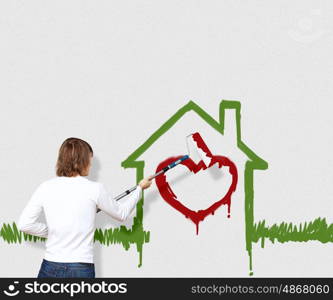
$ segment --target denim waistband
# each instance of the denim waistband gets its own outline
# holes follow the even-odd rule
[[[43,262],[51,265],[62,266],[72,267],[81,266],[88,266],[93,267],[94,265],[94,263],[80,262],[57,262],[49,261],[45,259],[43,259]]]

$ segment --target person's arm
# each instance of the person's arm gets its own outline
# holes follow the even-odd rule
[[[37,221],[42,211],[42,210],[41,184],[35,191],[21,214],[17,224],[18,229],[23,232],[36,236],[43,237],[47,237],[48,233],[48,229],[46,224]]]
[[[97,207],[104,212],[115,219],[122,222],[125,221],[141,198],[142,194],[142,189],[140,185],[124,200],[121,203],[115,200],[111,193],[108,193],[103,184],[99,182],[99,195],[97,199]]]

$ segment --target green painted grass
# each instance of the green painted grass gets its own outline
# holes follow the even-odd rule
[[[10,243],[21,243],[24,241],[31,241],[35,242],[40,241],[45,241],[46,239],[21,232],[17,227],[14,221],[12,225],[4,223],[3,224],[0,231],[0,236],[5,242]]]
[[[100,243],[104,245],[108,246],[112,244],[121,244],[126,251],[130,248],[131,244],[135,244],[137,250],[139,254],[139,268],[142,264],[142,248],[144,243],[148,243],[150,238],[150,231],[144,231],[143,228],[142,223],[134,222],[134,225],[129,229],[125,226],[121,226],[118,228],[110,229],[106,229],[96,228],[94,235],[94,242],[98,241]],[[25,241],[36,242],[45,242],[47,238],[42,238],[21,232],[17,227],[14,221],[12,224],[3,223],[0,232],[0,237],[6,242],[10,244],[14,244],[21,243]]]
[[[252,234],[252,242],[256,243],[260,242],[263,249],[267,239],[273,243],[318,241],[324,243],[333,242],[333,224],[327,224],[326,218],[321,218],[319,217],[312,221],[300,223],[296,225],[291,222],[283,222],[279,224],[266,225],[266,220],[258,221],[260,222],[254,224]],[[143,231],[143,226],[139,223],[135,223],[135,226],[129,229],[125,226],[121,226],[117,228],[104,229],[98,228],[95,230],[94,237],[94,242],[98,241],[100,243],[106,246],[113,244],[121,244],[125,250],[128,250],[133,243],[136,246],[139,253],[143,244],[149,242],[150,238],[150,231]],[[20,232],[14,222],[10,224],[3,223],[0,232],[0,236],[6,243],[21,243],[24,241],[43,242],[47,239]]]
[[[266,221],[264,220],[254,224],[252,235],[252,242],[256,243],[260,241],[262,249],[263,247],[264,249],[266,238],[273,243],[277,242],[281,243],[290,242],[297,242],[318,241],[324,243],[333,242],[333,224],[327,224],[326,219],[319,217],[312,221],[300,223],[296,225],[292,223],[283,222],[279,224],[274,224],[270,226],[266,225]]]

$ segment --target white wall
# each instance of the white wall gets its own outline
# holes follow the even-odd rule
[[[135,183],[135,171],[121,168],[120,163],[152,134],[171,115],[191,99],[218,120],[219,103],[222,99],[237,100],[242,102],[242,136],[249,146],[269,163],[269,170],[255,172],[255,220],[266,219],[268,223],[287,221],[298,222],[310,221],[319,216],[333,222],[332,190],[332,130],[333,60],[332,25],[333,4],[329,1],[191,1],[33,1],[0,1],[0,126],[1,130],[0,201],[1,223],[15,221],[39,182],[54,176],[54,167],[59,146],[66,137],[75,136],[87,140],[93,147],[96,154],[91,179],[104,182],[117,194]],[[143,246],[143,267],[137,268],[137,252],[133,246],[128,252],[120,246],[102,247],[96,243],[96,258],[97,276],[247,276],[248,272],[243,232],[241,188],[237,193],[230,220],[226,220],[224,209],[200,225],[200,236],[195,236],[195,226],[165,203],[159,196],[154,185],[145,195],[145,228],[151,231],[151,242]],[[316,242],[271,245],[268,241],[264,249],[254,246],[254,276],[332,276],[333,259],[333,245]],[[43,244],[8,244],[0,240],[0,276],[36,276],[43,256]],[[152,171],[158,162],[175,153],[175,149],[185,149],[185,128],[204,131],[194,119],[189,118],[184,128],[174,132],[172,141],[155,147],[145,158]],[[100,215],[98,225],[120,225]],[[226,230],[227,222],[231,221],[235,235]],[[178,231],[171,236],[173,224]],[[169,175],[176,176],[180,169]],[[233,247],[225,247],[228,241]],[[210,144],[220,143],[213,139]]]

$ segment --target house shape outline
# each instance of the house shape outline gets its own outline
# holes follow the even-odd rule
[[[137,160],[145,151],[153,145],[155,141],[161,137],[166,132],[179,120],[188,112],[193,111],[204,121],[222,135],[224,135],[225,123],[225,114],[226,110],[235,110],[237,148],[243,152],[248,159],[245,164],[244,173],[244,193],[245,225],[246,239],[245,244],[249,259],[249,274],[253,276],[252,265],[252,234],[254,226],[254,214],[253,209],[254,191],[253,182],[254,170],[266,170],[268,167],[268,163],[260,157],[243,142],[241,136],[241,104],[239,101],[227,100],[221,100],[219,107],[219,122],[217,121],[201,108],[201,107],[191,100],[175,113],[165,122],[140,146],[125,159],[120,165],[125,168],[136,168],[136,178],[137,184],[144,176],[145,160]],[[136,232],[135,228],[140,228],[143,234],[143,210],[144,194],[137,204],[135,217],[131,232]],[[141,244],[140,255],[140,267],[142,262],[142,246]]]

